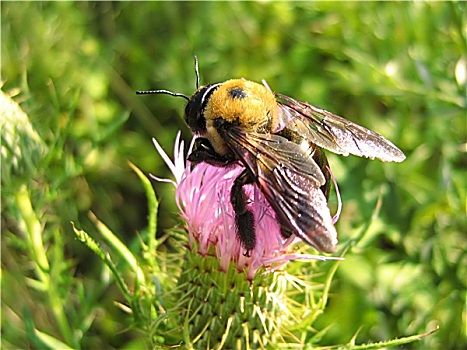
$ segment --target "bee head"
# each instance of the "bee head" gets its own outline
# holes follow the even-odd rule
[[[185,120],[187,124],[194,133],[199,134],[203,134],[206,130],[206,119],[204,113],[206,106],[212,94],[222,83],[217,83],[215,84],[210,84],[206,86],[200,88],[190,97],[188,102],[185,108]]]

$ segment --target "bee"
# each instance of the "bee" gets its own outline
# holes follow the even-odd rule
[[[331,174],[327,159],[323,149],[346,156],[350,154],[385,161],[402,162],[405,158],[403,152],[381,135],[325,110],[287,96],[272,91],[264,80],[262,84],[243,79],[234,79],[199,87],[198,63],[195,56],[195,69],[197,80],[197,90],[190,96],[165,90],[137,91],[137,94],[166,94],[187,99],[184,116],[186,122],[196,137],[194,147],[187,159],[194,165],[203,162],[219,167],[226,167],[240,163],[244,169],[233,182],[230,201],[235,215],[236,233],[247,257],[255,247],[256,239],[254,215],[247,205],[247,200],[243,187],[248,184],[256,184],[275,212],[282,238],[288,238],[294,234],[319,251],[331,253],[336,251],[337,235],[327,203],[329,195]]]

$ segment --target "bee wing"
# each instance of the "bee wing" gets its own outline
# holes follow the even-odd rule
[[[337,234],[335,230],[325,196],[320,188],[326,181],[319,167],[314,161],[311,156],[301,149],[300,146],[278,135],[249,133],[238,127],[232,126],[218,131],[247,168],[254,174],[260,189],[276,213],[276,217],[281,224],[283,235],[287,237],[294,233],[307,243],[321,251],[328,252],[333,252],[337,243]]]
[[[351,154],[372,159],[377,158],[383,161],[389,161],[400,162],[405,159],[405,155],[392,143],[380,135],[374,132],[328,111],[313,106],[307,103],[302,102],[281,94],[275,93],[276,97],[283,101],[278,101],[280,117],[280,126],[290,128],[298,132],[305,138],[319,146],[338,154],[346,155]]]

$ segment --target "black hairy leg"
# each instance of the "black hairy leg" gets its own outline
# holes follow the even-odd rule
[[[205,138],[200,137],[195,140],[194,148],[192,152],[188,157],[189,161],[196,165],[201,162],[205,162],[211,165],[221,167],[226,167],[236,161],[236,160],[232,153],[231,155],[223,156],[217,153],[214,149],[210,141]]]
[[[252,211],[247,209],[247,201],[243,186],[247,184],[251,184],[255,182],[255,180],[251,173],[245,169],[234,181],[231,191],[231,203],[234,210],[237,235],[243,247],[246,249],[245,256],[250,257],[250,251],[254,249],[256,242],[254,215]]]

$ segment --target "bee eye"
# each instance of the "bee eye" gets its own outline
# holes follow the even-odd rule
[[[194,133],[204,133],[206,130],[206,120],[204,116],[204,110],[206,106],[208,101],[212,94],[221,83],[207,85],[201,88],[191,97],[188,103],[185,108],[185,120],[187,124]]]
[[[243,89],[238,87],[236,88],[231,89],[228,91],[231,97],[235,99],[236,98],[242,99],[247,97]]]
[[[202,132],[206,130],[206,122],[202,115],[202,104],[201,102],[202,98],[202,94],[198,93],[191,97],[185,109],[185,120],[187,124],[194,133],[198,133]]]

